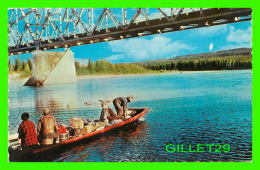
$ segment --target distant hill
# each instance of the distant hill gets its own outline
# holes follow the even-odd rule
[[[184,60],[188,59],[203,58],[218,57],[235,56],[251,56],[251,54],[252,48],[238,48],[236,49],[224,50],[215,52],[205,53],[195,54],[180,56],[175,57],[171,58],[163,59],[149,60],[137,62],[134,63],[138,64],[150,64],[161,63],[165,63],[178,60]]]

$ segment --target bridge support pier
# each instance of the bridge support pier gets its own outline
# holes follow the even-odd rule
[[[25,86],[37,86],[51,84],[72,83],[76,82],[76,74],[74,60],[74,53],[70,50],[68,49],[67,51],[63,52],[56,52],[58,51],[51,52],[41,51],[37,50],[33,52],[33,70],[32,75],[27,81],[24,85]]]

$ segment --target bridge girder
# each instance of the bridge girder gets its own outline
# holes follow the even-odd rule
[[[40,8],[20,8],[18,9],[9,9],[8,33],[9,42],[8,47],[9,55],[15,55],[25,53],[29,53],[37,49],[46,50],[61,48],[111,41],[155,34],[198,28],[251,20],[251,15],[252,9],[248,8],[171,8],[167,9],[159,8],[154,9],[146,8],[131,9],[127,8],[113,9],[106,8],[102,9],[84,8],[70,8],[60,9]],[[98,9],[101,13],[97,19],[95,13]],[[128,10],[137,10],[134,12]],[[116,12],[117,10],[122,12]]]

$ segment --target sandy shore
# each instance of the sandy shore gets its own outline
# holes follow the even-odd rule
[[[15,81],[20,82],[24,83],[23,84],[27,81],[29,77],[19,77],[22,75],[18,73],[10,73],[12,74],[8,74],[8,82],[17,82]]]
[[[17,79],[22,75],[18,73],[11,73],[9,74],[8,75],[8,79],[13,80],[13,79]]]
[[[123,77],[138,76],[160,75],[165,74],[192,74],[201,73],[216,72],[229,71],[233,71],[231,70],[210,70],[208,71],[168,71],[153,73],[149,73],[131,74],[120,74],[116,75],[112,74],[103,74],[87,75],[83,75],[77,76],[77,79],[95,79],[112,78],[120,77],[125,76]],[[8,74],[8,77],[9,81],[13,81],[17,80],[21,81],[25,81],[30,77],[24,78],[20,78],[20,74],[18,73],[10,73],[12,74]]]
[[[213,71],[209,70],[211,71],[169,71],[154,73],[148,73],[132,74],[127,74],[111,75],[112,74],[104,75],[83,75],[77,76],[77,79],[87,79],[104,78],[109,78],[120,77],[124,76],[124,77],[128,76],[126,77],[135,76],[139,76],[152,75],[173,74],[188,74],[205,73],[212,72],[233,71],[231,70],[211,70]]]
[[[129,75],[129,74],[115,75],[107,74],[109,75],[83,75],[77,76],[77,79],[88,79],[103,78],[107,78],[120,77],[125,75]]]

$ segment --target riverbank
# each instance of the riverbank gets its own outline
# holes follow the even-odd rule
[[[204,71],[165,71],[144,73],[134,74],[99,74],[83,75],[79,75],[78,74],[77,79],[88,79],[105,78],[119,77],[126,76],[136,76],[151,75],[158,74],[156,75],[167,74],[182,74],[199,73],[217,72],[228,71],[234,71],[232,70],[208,70]],[[14,72],[13,72],[9,74],[8,75],[8,79],[12,81],[17,80],[26,80],[31,76],[26,77],[22,77],[22,74]]]
[[[85,75],[81,75],[77,76],[77,79],[87,79],[104,78],[120,77],[125,76],[136,76],[153,75],[160,75],[164,74],[162,75],[169,74],[181,74],[202,73],[214,72],[227,71],[233,71],[231,70],[211,70],[207,71],[166,71],[160,72],[148,73],[132,74],[99,74]]]
[[[19,79],[21,76],[21,74],[13,72],[14,73],[9,73],[8,75],[8,79],[12,79],[11,80],[15,79]]]
[[[13,71],[9,71],[11,72],[8,72],[8,79],[11,80],[17,80],[18,79],[19,80],[24,79],[28,79],[31,75],[32,74],[30,70],[30,72],[25,72],[21,71],[17,72]]]

